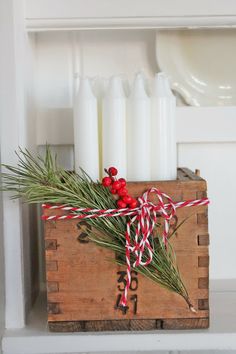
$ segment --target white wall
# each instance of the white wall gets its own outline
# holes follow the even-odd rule
[[[2,205],[2,194],[0,194],[0,354],[1,352],[1,338],[3,334],[5,326],[5,286],[4,267],[4,263],[3,244],[3,224]]]
[[[211,203],[209,207],[209,225],[211,240],[210,248],[211,264],[211,274],[212,278],[220,279],[229,278],[236,278],[236,260],[234,255],[234,251],[236,246],[235,233],[233,229],[233,224],[235,216],[235,209],[234,202],[236,195],[236,143],[216,143],[179,144],[178,153],[179,151],[179,165],[188,167],[194,170],[196,167],[200,169],[202,175],[208,182],[208,193]]]

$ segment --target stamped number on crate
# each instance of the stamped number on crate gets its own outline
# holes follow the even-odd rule
[[[127,314],[127,309],[132,311],[134,315],[137,314],[138,300],[138,295],[131,292],[135,292],[138,288],[138,273],[132,269],[131,274],[131,281],[129,289],[130,289],[131,293],[130,297],[130,301],[132,304],[132,308],[126,308],[122,309],[123,314]],[[117,274],[117,288],[120,293],[118,293],[116,301],[115,309],[121,308],[119,306],[121,300],[122,294],[125,288],[126,284],[126,271],[118,271]]]

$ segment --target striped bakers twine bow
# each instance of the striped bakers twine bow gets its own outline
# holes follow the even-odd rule
[[[62,205],[56,205],[42,204],[43,209],[60,210],[70,213],[63,215],[43,215],[41,219],[46,220],[91,219],[94,218],[107,217],[128,216],[130,217],[128,221],[125,235],[126,241],[126,250],[125,254],[126,258],[126,272],[127,276],[125,288],[121,298],[120,306],[127,308],[127,300],[128,292],[131,282],[131,269],[139,266],[140,265],[145,266],[149,265],[152,261],[154,249],[152,240],[154,227],[157,221],[157,217],[162,217],[164,221],[162,236],[164,244],[166,245],[170,226],[171,219],[174,217],[178,208],[208,205],[210,200],[206,198],[178,202],[174,202],[171,197],[156,188],[149,188],[142,196],[138,198],[139,205],[137,208],[111,209],[104,210],[84,208],[78,208]],[[149,200],[151,194],[155,195],[158,202],[155,204]],[[135,254],[135,261],[131,266],[131,253]],[[131,238],[131,229],[134,230],[134,239]],[[165,199],[168,203],[163,203]]]

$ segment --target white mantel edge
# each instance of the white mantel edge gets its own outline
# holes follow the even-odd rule
[[[149,17],[128,17],[114,18],[110,17],[102,18],[38,18],[26,18],[25,21],[27,31],[32,32],[47,31],[70,30],[74,30],[115,29],[164,29],[187,28],[191,29],[198,28],[236,28],[236,15],[231,16],[225,15],[227,16],[171,16]]]

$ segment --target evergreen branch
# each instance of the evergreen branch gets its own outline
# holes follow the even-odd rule
[[[44,159],[40,156],[35,157],[27,150],[20,149],[18,155],[18,164],[16,167],[4,164],[1,164],[5,171],[1,174],[3,183],[2,190],[12,192],[12,198],[21,198],[29,203],[43,203],[64,205],[81,208],[106,209],[116,208],[116,204],[112,195],[107,188],[103,187],[101,183],[94,183],[83,169],[80,175],[68,172],[58,167],[56,159],[51,154],[49,147],[46,147],[46,154]],[[188,304],[191,310],[193,308],[190,302],[187,290],[182,280],[177,266],[175,254],[170,244],[166,248],[163,243],[161,237],[157,233],[154,238],[154,244],[153,261],[147,266],[140,266],[134,269],[146,277],[163,287],[182,296]],[[126,264],[125,253],[125,237],[127,217],[114,217],[110,218],[105,218],[87,219],[85,222],[93,227],[92,232],[88,238],[97,245],[114,251],[116,254],[117,263],[122,265]],[[174,234],[184,221],[172,232],[171,236]],[[131,254],[131,265],[136,260]],[[148,259],[148,254],[144,252],[144,258]],[[134,236],[134,226],[132,225],[131,231]],[[157,223],[156,227],[157,231],[161,224]]]

